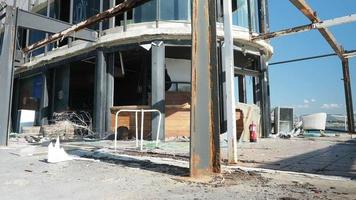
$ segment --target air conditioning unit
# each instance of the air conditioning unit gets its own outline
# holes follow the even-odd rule
[[[281,132],[290,132],[294,128],[293,125],[294,119],[293,121],[294,112],[293,108],[280,107],[276,107],[274,110],[274,120],[275,124],[274,131],[275,129],[275,134],[277,134]]]

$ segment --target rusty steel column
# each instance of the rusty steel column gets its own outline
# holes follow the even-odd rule
[[[218,75],[217,54],[216,23],[216,0],[192,0],[192,7],[192,81],[191,92],[192,97],[191,104],[191,130],[190,153],[190,175],[193,177],[199,177],[213,174],[214,173],[220,173],[220,161],[219,134],[220,130],[219,123]]]
[[[265,55],[261,51],[260,62],[260,68],[261,74],[258,81],[259,85],[259,96],[261,112],[262,136],[264,138],[268,138],[271,132],[271,122],[270,95],[269,83],[268,70],[268,65],[266,61]]]
[[[346,107],[348,123],[348,129],[349,133],[354,133],[355,131],[355,126],[354,117],[353,106],[352,95],[350,79],[349,65],[349,61],[348,59],[344,59],[342,60],[343,74],[344,87],[345,93]]]

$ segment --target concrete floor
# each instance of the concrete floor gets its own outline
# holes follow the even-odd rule
[[[356,179],[356,139],[351,139],[350,135],[344,135],[332,137],[312,137],[285,139],[275,138],[261,139],[256,143],[239,143],[238,148],[238,154],[239,166],[260,168],[278,170],[300,172],[346,177],[352,179]],[[189,158],[189,142],[168,142],[159,144],[160,149],[155,149],[154,142],[145,141],[144,146],[144,151],[164,155],[172,155],[188,160]],[[99,142],[74,143],[66,144],[69,149],[69,147],[75,148],[78,146],[97,149],[102,148],[112,148],[114,144],[110,141],[101,141]],[[118,141],[118,149],[122,151],[138,151],[135,147],[135,142]],[[223,160],[226,156],[227,144],[223,142],[221,143]]]
[[[255,144],[247,143],[238,146],[238,152],[239,160],[241,166],[255,167],[279,170],[299,172],[347,177],[352,179],[356,179],[356,140],[347,135],[336,137],[314,138],[273,139],[264,139]]]
[[[132,142],[122,142],[120,146],[127,149],[129,155],[122,153],[114,153],[109,149],[99,147],[113,144],[109,141],[99,142],[77,142],[67,143],[62,146],[70,153],[98,159],[102,162],[74,160],[55,164],[46,163],[46,156],[47,152],[46,145],[29,145],[20,141],[13,143],[7,148],[0,148],[0,188],[1,200],[26,199],[46,200],[51,199],[162,199],[301,199],[356,199],[356,181],[343,178],[277,172],[265,172],[242,170],[233,166],[224,166],[222,174],[210,178],[192,179],[188,177],[188,162],[182,157],[176,159],[157,157],[146,157],[147,153],[139,154],[132,150]],[[166,146],[162,146],[170,150],[182,149],[188,142]],[[145,143],[146,148],[152,148],[152,143]],[[262,141],[256,145],[264,143]]]
[[[6,148],[0,148],[0,188],[1,200],[14,199],[147,199],[311,199],[356,199],[355,163],[356,141],[347,136],[328,138],[264,139],[255,144],[243,143],[239,145],[239,166],[223,166],[223,173],[208,179],[193,180],[188,178],[189,170],[188,154],[189,142],[169,142],[160,144],[160,148],[156,149],[153,142],[145,142],[145,152],[139,152],[135,147],[135,142],[119,141],[119,150],[115,153],[112,149],[113,145],[112,141],[63,142],[63,146],[68,153],[96,159],[102,162],[84,161],[77,160],[53,164],[46,163],[47,151],[47,144],[37,145],[30,145],[21,140],[13,142]],[[249,167],[257,167],[266,169],[253,169]],[[314,174],[336,175],[332,176],[316,175]]]

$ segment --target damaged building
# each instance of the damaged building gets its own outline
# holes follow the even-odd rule
[[[21,133],[20,118],[21,110],[35,110],[35,126],[51,124],[54,113],[69,111],[79,112],[86,111],[93,117],[92,124],[94,132],[102,136],[115,130],[115,112],[125,109],[154,109],[160,111],[164,120],[158,124],[158,114],[146,113],[144,119],[144,139],[156,139],[157,129],[162,130],[159,136],[161,140],[181,136],[190,136],[190,129],[192,36],[191,23],[192,7],[191,0],[151,0],[133,9],[100,22],[40,48],[30,48],[35,43],[104,11],[123,2],[119,0],[31,0],[15,2],[15,7],[10,2],[1,9],[2,23],[0,39],[1,43],[1,65],[13,64],[13,71],[1,70],[0,77],[5,81],[7,74],[14,74],[13,84],[7,84],[9,95],[9,109],[2,110],[4,118],[9,110],[11,120],[1,120],[1,144],[6,144],[9,131]],[[267,137],[270,132],[270,113],[268,72],[267,63],[274,51],[267,40],[251,40],[252,36],[265,32],[268,28],[268,17],[263,0],[232,0],[232,21],[234,80],[233,85],[236,89],[236,120],[237,132],[246,131],[252,120],[258,124],[260,136]],[[224,17],[223,1],[217,1],[217,31],[220,85],[219,92],[219,101],[221,105],[221,132],[227,132],[226,118],[227,114],[225,84],[225,66],[226,58],[223,21]],[[123,113],[120,117],[118,123],[121,128],[126,127],[132,135],[135,130],[135,113]],[[11,39],[15,41],[14,55],[11,55]],[[252,85],[245,84],[247,77],[252,77]],[[247,100],[247,93],[253,94],[252,102]]]

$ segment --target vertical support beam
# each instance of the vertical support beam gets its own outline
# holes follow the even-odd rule
[[[160,12],[160,0],[156,0],[156,28],[159,28]]]
[[[50,2],[51,1],[47,0],[46,17],[50,17]],[[47,55],[49,49],[47,48],[50,46],[46,45],[45,46],[44,55]],[[46,40],[47,39],[49,35],[47,32],[45,35]]]
[[[160,127],[160,139],[163,140],[165,139],[165,82],[165,46],[163,41],[156,41],[152,43],[152,53],[151,84],[151,105],[153,109],[159,110],[162,114],[162,121]],[[157,137],[156,132],[157,134],[159,115],[155,112],[152,116],[152,139],[155,139]]]
[[[260,61],[260,65],[262,73],[261,77],[258,81],[259,89],[258,99],[261,100],[260,105],[262,117],[261,123],[262,121],[262,136],[265,137],[269,137],[269,136],[271,129],[271,120],[270,109],[271,105],[270,100],[270,90],[269,77],[268,64],[263,53],[264,52],[261,52]],[[269,27],[268,4],[268,0],[259,0],[258,6],[259,10],[259,28],[260,33],[268,33],[269,31]]]
[[[191,91],[192,95],[191,106],[191,129],[190,152],[190,176],[195,177],[210,175],[213,173],[220,173],[220,150],[219,145],[220,129],[219,125],[218,84],[217,52],[216,19],[216,0],[192,0],[192,7],[192,70],[191,77],[192,75]]]
[[[16,22],[17,10],[9,5],[6,9],[6,15],[4,27],[5,27],[4,33],[3,40],[2,52],[0,58],[1,67],[0,68],[0,83],[1,87],[0,98],[2,103],[0,105],[0,146],[4,146],[8,144],[8,137],[10,130],[11,113],[13,84],[14,64],[15,44],[17,28],[16,27]]]
[[[354,115],[352,95],[351,84],[349,68],[349,61],[348,59],[344,59],[343,61],[342,59],[343,75],[344,87],[345,93],[346,109],[347,113],[348,129],[349,133],[354,133],[355,131],[355,126]]]
[[[48,118],[48,112],[49,100],[48,95],[47,78],[47,74],[48,73],[44,72],[42,74],[42,91],[40,104],[39,113],[39,119],[40,125],[44,125],[48,123],[47,116]]]
[[[218,63],[219,83],[219,98],[220,124],[220,132],[222,133],[226,133],[227,131],[227,126],[226,107],[226,100],[225,95],[226,97],[225,82],[225,59],[223,59],[225,54],[224,53],[224,48],[223,43],[220,39],[219,43],[218,54]]]
[[[228,162],[232,164],[233,163],[237,163],[237,146],[236,123],[236,105],[235,107],[236,99],[234,87],[234,60],[232,28],[232,4],[231,0],[226,0],[224,3],[224,37],[225,43],[224,41],[225,46],[224,50],[225,56],[223,59],[225,60],[225,66],[226,72],[225,70],[226,90],[226,104],[227,124],[228,146]]]
[[[100,37],[103,30],[103,23],[101,20],[99,23],[99,37]],[[103,0],[99,0],[99,5],[100,3],[99,8],[99,13],[102,13],[103,11]]]
[[[52,121],[53,117],[53,114],[55,111],[56,92],[56,70],[55,68],[51,70],[51,80],[52,80],[50,84],[51,93],[50,98],[49,116]]]
[[[113,17],[109,19],[109,28],[114,28],[115,26],[115,17]],[[116,0],[110,0],[109,5],[110,8],[114,7],[116,4]]]
[[[261,33],[265,33],[269,31],[269,22],[268,11],[267,4],[268,6],[267,0],[259,0],[258,2],[259,20],[259,32]]]
[[[74,0],[70,0],[70,8],[69,13],[70,11],[69,16],[69,23],[72,24],[73,24],[73,20],[74,8]],[[71,37],[68,37],[68,47],[71,47],[72,45],[72,41],[73,41]]]
[[[262,125],[262,136],[265,138],[269,137],[271,130],[271,128],[270,99],[269,83],[268,76],[268,68],[267,63],[265,57],[265,56],[262,51],[261,53],[260,60],[260,66],[261,74],[259,78],[258,85],[259,83],[259,96],[261,112],[261,116],[262,120],[261,119]]]
[[[223,5],[221,0],[217,0],[217,21],[221,23],[223,23]]]
[[[106,99],[106,111],[105,115],[106,117],[105,122],[106,120],[106,124],[105,128],[106,132],[112,132],[111,127],[111,113],[110,108],[113,107],[114,103],[114,82],[115,78],[114,77],[115,59],[115,55],[114,53],[110,53],[107,57],[108,61],[107,63],[106,78],[107,83],[106,84],[106,94],[107,92]]]
[[[18,126],[17,127],[18,121],[18,111],[19,107],[20,89],[20,79],[15,79],[14,82],[13,96],[12,103],[13,101],[12,110],[12,124],[13,132],[18,133],[19,133]]]
[[[243,103],[247,103],[246,88],[246,79],[244,75],[238,75],[238,83],[239,89],[238,87],[239,95],[239,102]]]
[[[94,121],[93,119],[94,131],[101,137],[103,137],[105,130],[105,124],[106,102],[105,97],[106,99],[106,62],[105,55],[102,49],[98,49],[97,52],[96,64],[95,71],[95,76],[94,97]]]

